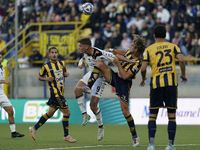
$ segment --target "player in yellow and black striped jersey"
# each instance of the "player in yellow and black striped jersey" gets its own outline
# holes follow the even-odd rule
[[[180,50],[177,45],[167,42],[166,43],[164,39],[166,35],[166,30],[164,26],[159,25],[154,27],[154,37],[156,42],[147,48],[146,49],[143,55],[143,62],[141,70],[142,80],[139,86],[144,86],[146,78],[146,69],[148,64],[150,64],[152,72],[151,74],[150,89],[150,112],[148,125],[149,143],[147,150],[154,150],[154,141],[156,129],[156,120],[158,112],[160,107],[164,107],[167,108],[169,121],[168,124],[168,135],[169,143],[165,150],[172,150],[175,148],[173,147],[176,129],[176,120],[177,98],[177,85],[178,87],[177,79],[177,75],[175,63],[175,58],[179,59],[179,63],[181,70],[181,74],[180,78],[182,78],[182,82],[186,83],[187,79],[185,75],[185,62],[182,55]]]
[[[51,117],[52,117],[57,110],[58,108],[63,114],[63,120],[62,120],[64,132],[64,140],[73,143],[77,141],[71,137],[68,133],[69,127],[69,122],[68,124],[70,113],[67,102],[66,101],[64,97],[64,83],[65,79],[64,78],[69,76],[69,75],[66,69],[64,61],[62,61],[58,60],[58,51],[56,47],[53,47],[49,49],[49,53],[50,61],[46,63],[43,65],[38,78],[41,81],[47,81],[49,85],[50,93],[50,97],[47,103],[49,106],[48,112],[42,116],[39,120],[34,126],[30,127],[29,128],[32,137],[34,141],[36,138],[35,139],[36,130],[40,127]]]
[[[136,79],[136,75],[139,71],[141,67],[142,63],[142,55],[146,46],[145,45],[145,40],[141,37],[137,35],[134,35],[134,39],[131,45],[129,50],[123,50],[109,49],[110,53],[112,50],[112,52],[117,53],[121,55],[125,58],[121,64],[119,60],[121,58],[114,57],[114,61],[117,66],[119,71],[115,72],[108,66],[103,62],[102,61],[98,61],[95,65],[92,72],[87,86],[79,87],[79,90],[89,93],[90,90],[95,82],[99,76],[100,72],[102,73],[106,81],[116,89],[116,95],[118,95],[120,101],[121,109],[126,120],[129,126],[130,131],[132,135],[133,143],[133,147],[135,147],[139,146],[139,137],[138,137],[136,132],[134,120],[132,116],[129,111],[129,95],[132,84],[132,79]],[[81,45],[79,45],[79,49],[85,53],[88,53],[88,51],[92,51],[92,47],[87,44],[83,44],[87,42],[85,42],[79,41]],[[93,52],[93,56],[98,55]],[[130,62],[134,60],[134,64]]]

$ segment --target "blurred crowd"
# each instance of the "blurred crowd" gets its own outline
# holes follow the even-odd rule
[[[83,3],[88,2],[92,3],[94,6],[94,11],[90,17],[88,22],[84,28],[91,28],[92,34],[90,35],[93,46],[103,49],[105,48],[128,49],[131,44],[133,34],[138,34],[144,37],[148,46],[155,42],[153,38],[153,27],[156,25],[165,25],[167,31],[166,40],[179,46],[182,52],[186,58],[200,58],[200,0],[17,0],[18,8],[19,24],[18,31],[20,31],[30,24],[35,22],[39,23],[42,22],[60,22],[79,21],[83,21],[84,17],[80,10]],[[0,49],[8,42],[13,39],[15,30],[15,13],[14,0],[0,0]],[[41,30],[73,30],[75,26],[71,25],[66,26],[62,25],[56,25],[52,26],[44,26]],[[70,55],[70,59],[77,59],[79,55],[77,51]],[[33,26],[29,31],[36,31],[39,29]]]

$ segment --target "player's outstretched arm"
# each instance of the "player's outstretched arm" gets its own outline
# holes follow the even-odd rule
[[[180,82],[186,83],[187,81],[187,79],[185,75],[185,61],[182,55],[183,54],[180,54],[176,56],[179,61],[179,63],[181,70],[181,74],[180,78],[182,78],[182,81]]]
[[[111,49],[105,49],[105,51],[112,52],[116,54],[125,55],[126,51],[127,50],[121,50],[115,49],[109,48]]]
[[[10,80],[5,80],[7,81],[3,80],[1,82],[0,80],[0,84],[10,84],[11,83]]]
[[[79,60],[78,67],[80,69],[82,69],[84,66],[84,61],[85,57],[84,56]]]
[[[133,59],[131,60],[126,58],[122,56],[116,55],[117,58],[121,61],[130,62],[128,63],[135,64],[136,60],[135,62],[135,59]]]

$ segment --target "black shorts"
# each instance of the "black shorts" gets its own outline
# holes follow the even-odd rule
[[[125,103],[129,104],[129,99],[130,91],[132,84],[132,80],[124,80],[118,76],[118,73],[115,73],[111,68],[111,79],[109,83],[111,85],[114,87],[115,87],[116,91],[116,95],[118,95]]]
[[[68,108],[68,105],[64,97],[62,96],[58,97],[50,97],[49,101],[46,103],[48,105],[55,108],[56,109],[60,108],[58,109],[64,109]]]
[[[161,107],[173,109],[177,109],[177,95],[178,91],[177,90],[177,86],[168,86],[166,87],[162,87],[154,89],[151,89],[150,94],[150,109],[154,109],[161,108]]]

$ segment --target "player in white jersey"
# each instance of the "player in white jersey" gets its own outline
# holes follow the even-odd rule
[[[108,60],[109,61],[113,61],[115,57],[120,57],[119,59],[122,61],[128,61],[132,63],[135,63],[132,61],[123,57],[113,55],[112,53],[104,51],[95,47],[92,47],[92,49],[89,49],[89,47],[82,47],[82,44],[86,44],[84,43],[91,45],[91,41],[87,38],[83,38],[83,39],[78,40],[79,44],[79,49],[81,53],[84,53],[84,57],[89,67],[89,71],[88,72],[77,84],[74,91],[75,93],[76,98],[79,105],[79,107],[83,115],[83,125],[86,125],[88,121],[90,118],[91,117],[87,114],[84,102],[84,98],[83,93],[78,87],[83,87],[88,84],[88,80],[95,65],[97,61],[104,61],[106,64]],[[90,102],[90,107],[93,112],[95,115],[99,126],[97,139],[100,140],[102,139],[104,135],[104,131],[105,127],[103,126],[102,115],[101,117],[101,112],[97,105],[104,89],[106,84],[105,80],[101,74],[100,76],[95,83],[92,88],[92,96]],[[83,61],[81,59],[79,62],[79,68],[82,68],[83,66],[81,62]]]
[[[8,80],[5,81],[5,73],[4,68],[1,64],[2,60],[3,62],[3,57],[1,52],[0,54],[0,105],[8,114],[8,118],[10,125],[10,129],[12,133],[11,136],[13,138],[19,137],[23,137],[24,135],[25,134],[21,134],[17,132],[16,133],[16,128],[14,120],[14,111],[12,105],[7,97],[4,93],[4,89],[3,88],[4,84],[10,84],[10,81]]]
[[[79,86],[83,86],[87,85],[88,81],[88,80],[95,65],[97,61],[97,60],[86,54],[84,54],[84,56],[79,62],[78,68],[79,67],[81,70],[83,67],[83,60],[85,59],[89,67],[89,71],[84,75],[82,79],[80,79],[76,86],[74,90],[76,99],[77,99],[77,102],[82,113],[83,121],[83,125],[86,125],[89,120],[90,120],[90,116],[87,113],[84,101],[84,97],[83,92],[82,92],[79,90],[78,89]],[[90,107],[93,112],[95,115],[97,120],[98,126],[99,127],[98,130],[97,140],[99,140],[99,141],[103,138],[104,134],[104,129],[101,112],[99,108],[98,107],[98,103],[101,97],[101,96],[106,84],[104,79],[103,76],[101,76],[94,85],[92,89],[92,96],[90,102]]]

